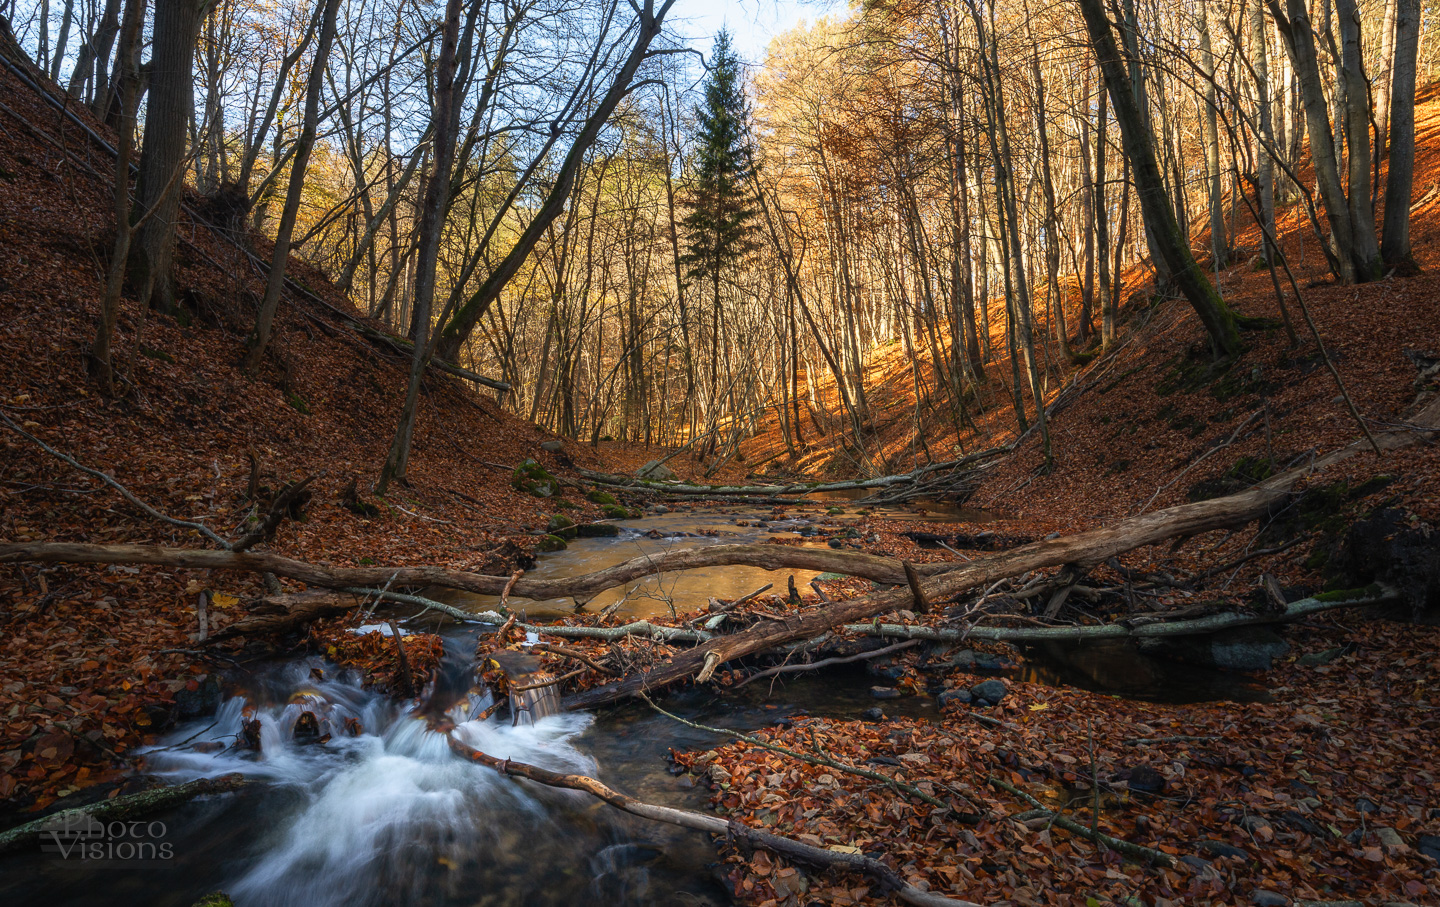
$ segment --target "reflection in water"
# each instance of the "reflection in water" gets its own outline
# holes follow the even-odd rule
[[[792,519],[774,524],[774,528],[736,525],[737,516],[713,511],[662,515],[622,524],[622,533],[619,537],[577,540],[565,550],[540,556],[538,574],[550,580],[580,575],[613,566],[633,558],[677,548],[703,547],[718,544],[754,544],[776,537],[795,538],[794,530],[804,525]],[[587,612],[593,613],[618,603],[617,613],[623,617],[645,618],[667,615],[703,607],[708,598],[734,599],[754,591],[768,583],[783,591],[791,574],[802,589],[819,573],[802,570],[769,571],[745,566],[720,566],[645,577],[626,586],[606,590],[584,604]],[[564,616],[575,612],[575,603],[568,598],[538,602],[512,597],[509,607],[532,618]],[[441,594],[447,602],[478,611],[495,609],[499,597],[465,593]],[[747,514],[743,522],[755,522],[755,514]],[[653,530],[660,538],[648,537]]]
[[[1139,700],[1174,703],[1213,701],[1270,701],[1267,689],[1247,676],[1150,657],[1138,651],[1134,643],[1127,640],[1098,640],[1090,642],[1049,642],[1025,648],[1026,661],[1018,668],[1005,673],[1015,679],[1054,686],[1071,685],[1092,691],[1112,693]]]

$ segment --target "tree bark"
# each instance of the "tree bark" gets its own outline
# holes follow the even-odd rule
[[[1169,275],[1196,311],[1210,338],[1214,354],[1220,358],[1234,357],[1241,350],[1233,315],[1191,254],[1187,237],[1181,235],[1156,159],[1154,136],[1147,128],[1133,94],[1131,83],[1100,0],[1077,0],[1080,4],[1091,40],[1104,75],[1134,177],[1144,219]]]
[[[324,84],[324,72],[328,64],[329,51],[335,35],[339,0],[326,0],[316,54],[307,78],[303,127],[294,152],[289,184],[275,240],[266,288],[244,363],[244,370],[253,375],[258,369],[270,340],[273,320],[283,291],[292,235],[304,189],[305,175],[318,128],[320,94]]]
[[[154,20],[152,57],[146,65],[148,87],[147,108],[136,193],[138,202],[133,216],[145,216],[129,258],[130,280],[137,289],[140,303],[171,312],[175,305],[171,273],[177,220],[187,153],[188,124],[194,112],[193,64],[203,9],[210,0],[168,0],[157,3]]]
[[[1414,170],[1415,132],[1414,104],[1420,19],[1420,0],[1397,0],[1393,67],[1389,112],[1389,159],[1385,201],[1381,256],[1386,263],[1399,263],[1410,259],[1409,216]]]
[[[1342,79],[1345,85],[1346,112],[1345,131],[1348,154],[1349,184],[1349,210],[1353,240],[1357,280],[1366,281],[1379,278],[1382,272],[1380,251],[1374,225],[1374,210],[1371,186],[1371,162],[1369,85],[1365,76],[1361,52],[1361,25],[1356,0],[1336,0],[1341,36]]]

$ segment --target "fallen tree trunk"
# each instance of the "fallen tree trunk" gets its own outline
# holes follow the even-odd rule
[[[238,552],[137,545],[108,545],[77,543],[28,542],[0,544],[0,563],[19,562],[97,564],[137,564],[204,569],[226,569],[269,573],[315,586],[336,589],[392,584],[403,587],[436,587],[499,596],[511,578],[433,567],[333,567],[303,562],[269,552]],[[902,583],[907,580],[900,560],[860,552],[775,545],[717,545],[699,548],[685,548],[644,555],[605,569],[575,577],[545,580],[524,576],[514,585],[510,595],[536,601],[570,597],[586,600],[605,590],[657,573],[723,565],[743,565],[771,570],[796,569],[842,573],[885,583]],[[951,563],[916,565],[918,572],[932,575],[955,567]]]
[[[74,840],[65,835],[86,828],[89,822],[101,822],[139,817],[172,808],[201,796],[233,792],[249,783],[238,773],[211,779],[202,779],[171,787],[161,787],[129,794],[83,806],[54,813],[0,833],[0,853],[43,842],[53,832],[68,843]]]
[[[1005,628],[996,627],[941,628],[895,624],[864,623],[843,625],[842,632],[863,636],[946,642],[960,642],[968,639],[1028,643],[1174,637],[1208,634],[1245,626],[1294,622],[1325,611],[1382,605],[1401,601],[1399,593],[1388,587],[1380,586],[1360,596],[1307,598],[1287,604],[1283,611],[1252,614],[1228,611],[1185,620],[1165,620],[1161,614],[1125,619],[1111,624],[1070,626]]]
[[[1367,442],[1355,442],[1304,467],[1289,470],[1241,493],[1137,515],[1110,526],[1034,543],[967,562],[918,584],[926,600],[941,602],[983,585],[1036,570],[1068,565],[1075,571],[1090,568],[1122,553],[1173,538],[1186,538],[1211,530],[1235,528],[1257,519],[1285,500],[1301,479],[1371,447]],[[765,622],[738,633],[714,639],[676,656],[644,673],[572,696],[564,702],[567,709],[590,708],[677,683],[703,672],[706,678],[727,661],[817,636],[835,627],[909,607],[916,595],[908,586],[848,600],[781,622]],[[1376,446],[1383,450],[1399,448],[1434,433],[1440,422],[1440,398],[1436,398],[1410,419],[1415,428],[1376,435]]]
[[[645,803],[613,789],[592,777],[555,772],[525,763],[495,757],[469,746],[452,734],[447,737],[452,751],[469,761],[487,766],[507,776],[524,778],[551,787],[585,792],[624,812],[643,818],[735,839],[801,863],[824,868],[843,868],[862,873],[874,879],[905,902],[923,907],[981,907],[972,902],[953,899],[914,887],[878,860],[856,853],[845,853],[815,846],[793,839],[758,830],[742,824],[699,812]]]
[[[761,497],[776,497],[821,492],[876,489],[915,482],[928,474],[949,469],[958,469],[988,458],[1009,452],[1008,446],[975,453],[962,458],[928,465],[907,473],[863,479],[830,482],[744,485],[703,485],[683,483],[669,483],[629,476],[597,472],[581,469],[580,474],[593,482],[611,486],[650,490],[673,495],[707,496],[712,495],[739,495]]]

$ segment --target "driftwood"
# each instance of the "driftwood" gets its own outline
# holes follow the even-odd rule
[[[171,787],[161,787],[134,793],[55,813],[0,833],[0,853],[43,842],[48,832],[58,829],[83,827],[86,818],[100,822],[135,818],[172,808],[201,796],[233,792],[249,783],[237,773],[213,779],[202,779]]]
[[[452,734],[448,737],[452,751],[469,761],[487,766],[507,776],[523,778],[551,787],[585,792],[624,812],[643,818],[730,838],[804,864],[826,868],[842,868],[862,873],[878,881],[884,888],[892,890],[902,901],[922,907],[980,907],[975,903],[950,898],[914,887],[878,860],[859,854],[841,852],[815,846],[700,812],[646,803],[615,790],[592,777],[554,772],[530,764],[497,758],[467,745]]]

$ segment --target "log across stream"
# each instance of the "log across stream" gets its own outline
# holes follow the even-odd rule
[[[454,624],[445,630],[447,658],[441,677],[421,708],[400,707],[315,657],[275,663],[243,678],[217,714],[176,730],[147,755],[146,769],[174,783],[238,772],[261,782],[236,795],[196,802],[156,817],[157,843],[170,843],[169,859],[93,861],[17,852],[0,860],[0,901],[85,905],[191,904],[208,891],[225,890],[243,904],[352,905],[418,902],[455,905],[729,903],[728,895],[710,872],[715,850],[703,834],[627,817],[577,795],[514,780],[453,758],[442,729],[453,722],[457,738],[494,756],[593,776],[646,802],[688,809],[704,808],[705,791],[667,772],[666,751],[711,748],[722,741],[632,703],[603,713],[558,715],[514,728],[505,714],[475,720],[491,704],[487,694],[470,690],[476,641],[493,627]],[[752,731],[798,713],[853,719],[879,704],[890,716],[939,717],[934,700],[920,696],[876,702],[869,692],[877,680],[857,664],[814,675],[791,675],[778,684],[758,683],[716,697],[704,688],[678,689],[666,707],[700,723]],[[1069,647],[998,672],[1015,679],[1072,684],[1159,699],[1243,699],[1263,695],[1242,677],[1188,668],[1170,671],[1123,648]],[[770,511],[674,513],[630,522],[621,538],[577,540],[566,552],[543,556],[533,574],[541,578],[584,572],[669,545],[761,541],[825,518],[823,511],[790,512],[799,519],[756,526]],[[735,597],[769,582],[784,590],[788,573],[742,567],[708,567],[697,576],[666,575],[637,590],[634,584],[587,605],[589,610],[614,604],[634,618],[668,613],[667,596],[683,611],[711,596]],[[297,741],[294,724],[305,710],[320,716],[327,743]],[[233,749],[248,715],[261,719],[260,751]],[[572,602],[511,603],[532,616],[573,607]],[[483,611],[488,600],[461,596],[450,600]]]

